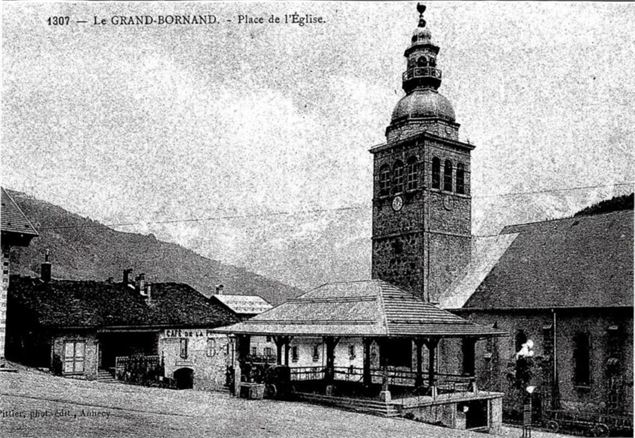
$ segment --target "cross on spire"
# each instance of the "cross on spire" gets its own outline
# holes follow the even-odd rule
[[[418,27],[425,27],[426,23],[426,22],[423,17],[423,13],[425,12],[426,8],[426,6],[419,3],[417,5],[417,10],[419,13],[419,22]]]

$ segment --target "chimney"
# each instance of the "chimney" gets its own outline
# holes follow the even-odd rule
[[[144,293],[143,292],[145,288],[145,275],[144,273],[140,273],[136,278],[136,290],[142,293]]]
[[[125,269],[123,272],[123,283],[124,285],[128,285],[130,282],[130,274],[132,273],[132,269]]]
[[[144,297],[147,304],[150,304],[151,300],[151,284],[147,284],[145,287],[145,290],[140,290],[140,294]]]
[[[215,286],[216,295],[221,295],[223,294],[223,290],[224,288],[223,284],[219,284]]]
[[[45,260],[41,265],[41,280],[45,283],[49,283],[51,280],[51,264],[49,261],[49,250],[47,249],[45,253]]]

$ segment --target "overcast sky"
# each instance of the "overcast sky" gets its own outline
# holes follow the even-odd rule
[[[314,209],[358,208],[370,220],[372,157],[366,150],[382,141],[393,107],[402,95],[400,76],[405,67],[403,52],[417,23],[416,3],[107,3],[4,3],[2,47],[2,184],[108,224],[133,222],[142,224],[117,229],[151,233],[229,262],[249,267],[248,243],[259,222],[232,219],[152,225],[151,221],[307,211]],[[475,233],[489,232],[499,210],[509,208],[491,194],[598,185],[607,187],[569,192],[575,209],[579,203],[633,190],[612,184],[633,180],[634,113],[635,3],[543,2],[450,3],[433,2],[425,14],[435,42],[441,47],[438,63],[444,77],[440,92],[453,102],[463,139],[477,145],[472,157]],[[162,26],[93,26],[94,17],[164,14],[215,14],[216,25]],[[324,17],[325,25],[238,24],[238,14],[267,18],[296,12]],[[70,16],[70,26],[48,26],[48,16]],[[318,215],[301,225],[310,228],[321,220]],[[516,206],[535,201],[515,197]]]

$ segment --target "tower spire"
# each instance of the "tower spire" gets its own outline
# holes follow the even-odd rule
[[[438,89],[441,83],[441,70],[436,67],[436,59],[440,48],[432,42],[432,36],[430,31],[426,26],[426,20],[422,17],[426,8],[423,4],[417,3],[417,10],[419,13],[419,19],[418,26],[413,33],[411,44],[406,50],[404,55],[407,59],[407,69],[404,73],[402,78],[404,91],[408,94],[418,87],[422,87]]]
[[[410,135],[419,129],[456,139],[458,135],[458,127],[456,123],[454,110],[450,101],[438,92],[442,79],[442,72],[437,66],[437,60],[440,48],[432,40],[432,34],[423,15],[427,8],[419,2],[417,6],[418,18],[418,25],[413,31],[411,41],[404,53],[407,65],[402,75],[402,87],[406,94],[397,104],[392,114],[391,121],[386,131],[387,139],[391,141],[405,135]]]
[[[419,3],[417,5],[417,10],[419,13],[419,22],[418,27],[422,27],[421,28],[425,27],[426,23],[426,22],[423,17],[423,13],[425,12],[426,8],[426,6]]]

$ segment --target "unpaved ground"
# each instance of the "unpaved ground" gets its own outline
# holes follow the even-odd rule
[[[302,403],[267,400],[253,401],[238,399],[225,394],[186,390],[179,391],[66,379],[22,369],[19,373],[0,373],[0,437],[164,437],[421,437],[475,437],[482,438],[487,435],[452,430],[401,419],[388,419]],[[505,436],[520,436],[519,429],[506,429]],[[558,436],[552,434],[534,433],[533,438],[544,438]]]

